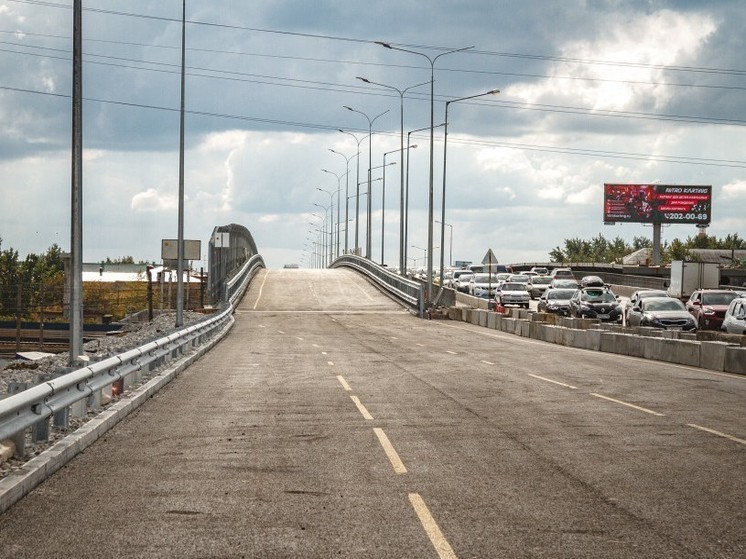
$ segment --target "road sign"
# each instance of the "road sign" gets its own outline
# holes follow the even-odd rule
[[[498,262],[497,258],[492,250],[493,249],[488,249],[487,253],[486,253],[481,262],[483,264],[493,264]]]

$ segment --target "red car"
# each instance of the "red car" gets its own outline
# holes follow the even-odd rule
[[[739,296],[736,292],[731,290],[701,289],[693,292],[686,304],[686,308],[690,312],[697,322],[699,329],[720,329],[727,309],[732,300]]]

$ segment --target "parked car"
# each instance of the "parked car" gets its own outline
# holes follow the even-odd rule
[[[530,294],[531,298],[540,298],[543,293],[548,289],[552,281],[552,279],[548,276],[541,276],[537,275],[531,277],[528,283],[528,290]]]
[[[621,321],[622,315],[622,310],[618,300],[611,290],[604,288],[592,287],[578,289],[573,295],[570,301],[569,311],[570,315],[579,318],[596,318],[602,321],[609,322]]]
[[[732,300],[725,314],[721,329],[729,333],[740,334],[746,334],[746,295]]]
[[[700,329],[719,329],[722,325],[726,312],[730,304],[738,295],[735,291],[730,290],[708,289],[700,289],[693,292],[686,304],[687,309],[695,319]]]
[[[578,282],[574,279],[562,278],[556,278],[551,281],[550,285],[550,289],[577,289],[579,286]]]
[[[537,311],[557,314],[567,316],[569,315],[569,308],[570,300],[576,291],[576,289],[566,289],[559,288],[555,289],[548,289],[542,294],[538,302]]]
[[[529,276],[524,274],[513,274],[505,281],[520,283],[524,285],[524,289],[527,289],[527,285],[529,281]]]
[[[494,296],[498,283],[497,274],[482,273],[478,273],[471,277],[468,287],[468,291],[470,295],[482,298],[490,298]]]
[[[598,276],[589,275],[582,277],[579,283],[581,287],[603,287],[606,285],[603,279]]]
[[[627,319],[630,326],[646,326],[671,330],[695,331],[697,327],[696,321],[680,300],[669,296],[660,296],[656,297],[646,297],[639,299],[636,305],[629,310]]]
[[[556,268],[551,271],[550,276],[554,279],[564,278],[565,279],[575,279],[575,276],[570,268]]]
[[[654,290],[638,290],[631,295],[623,309],[623,313],[626,319],[629,315],[629,310],[638,304],[640,300],[649,297],[667,297],[671,296],[664,290]]]
[[[519,305],[528,308],[530,303],[530,296],[523,283],[517,282],[507,281],[502,283],[496,288],[495,299],[498,305]]]
[[[443,283],[444,287],[452,287],[453,274],[453,270],[446,270],[443,274]]]
[[[451,287],[454,289],[465,293],[468,292],[468,284],[470,280],[474,273],[468,270],[455,270],[453,273],[453,277],[451,281]]]

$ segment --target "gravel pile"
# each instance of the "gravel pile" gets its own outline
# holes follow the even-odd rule
[[[165,336],[176,330],[175,325],[175,313],[162,313],[151,322],[126,323],[120,334],[89,341],[84,346],[85,354],[93,361],[115,355]],[[32,362],[18,360],[9,362],[0,371],[0,400],[7,396],[10,383],[26,383],[31,386],[37,384],[50,374],[62,373],[68,370],[69,353],[63,353]],[[25,459],[13,458],[0,465],[0,478],[19,468],[28,460],[38,455],[55,442],[77,428],[91,418],[96,416],[101,410],[90,410],[87,417],[71,418],[67,430],[50,429],[50,437],[48,442],[32,444],[28,434]],[[206,318],[204,314],[184,311],[184,325],[195,323]],[[122,396],[129,394],[128,389]]]

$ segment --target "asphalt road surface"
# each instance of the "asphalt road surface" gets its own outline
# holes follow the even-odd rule
[[[746,557],[746,377],[562,347],[457,322],[419,320],[382,295],[354,272],[342,270],[269,270],[257,277],[236,313],[236,325],[226,339],[105,437],[0,517],[0,557],[74,557],[421,558],[741,558]]]

